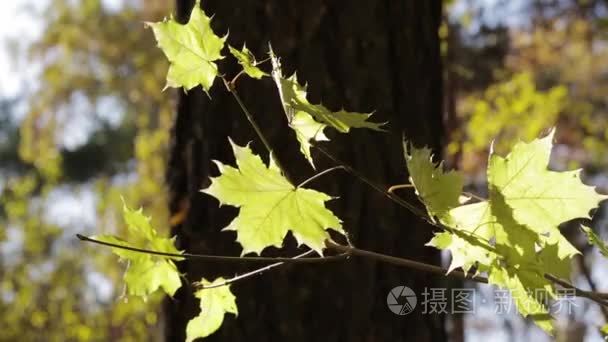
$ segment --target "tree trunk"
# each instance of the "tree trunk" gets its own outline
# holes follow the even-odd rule
[[[382,186],[408,182],[402,148],[403,137],[418,146],[429,145],[439,154],[443,134],[441,118],[442,94],[438,30],[441,14],[441,0],[380,0],[376,1],[288,0],[249,1],[237,0],[207,0],[202,2],[206,13],[215,15],[212,25],[220,36],[229,31],[230,44],[239,48],[244,42],[262,60],[269,41],[281,59],[287,76],[297,69],[300,81],[309,83],[309,99],[314,103],[323,102],[328,108],[367,112],[376,111],[372,119],[387,123],[388,134],[354,128],[351,134],[329,134],[332,141],[323,145]],[[386,298],[392,288],[403,284],[418,293],[419,306],[424,287],[441,287],[441,279],[427,274],[357,258],[344,261],[313,265],[291,265],[233,285],[239,311],[238,319],[228,314],[222,328],[209,340],[240,341],[250,337],[260,341],[444,341],[443,315],[423,315],[420,307],[406,316],[395,315],[387,307]],[[232,98],[217,80],[209,98],[198,88],[180,95],[167,174],[174,233],[178,238],[178,247],[193,253],[240,255],[240,248],[233,232],[220,232],[238,211],[229,207],[219,207],[216,200],[199,192],[218,172],[211,160],[216,159],[228,163],[234,163],[227,136],[242,145],[252,140],[253,150],[267,158],[266,152]],[[440,263],[439,252],[423,245],[431,238],[431,228],[421,220],[345,173],[333,172],[310,185],[340,198],[331,202],[330,207],[344,222],[344,227],[357,247],[436,264]],[[297,183],[314,173],[299,152],[294,134],[287,126],[273,80],[255,81],[242,77],[237,85],[239,92]],[[198,301],[193,298],[191,288],[185,286],[165,305],[167,342],[184,340],[186,323],[199,312]],[[228,277],[260,266],[182,261],[179,266],[190,282],[222,276]],[[294,238],[287,236],[285,250],[267,249],[264,255],[293,255],[297,253]],[[178,1],[176,18],[185,23],[194,1]],[[313,151],[319,171],[334,164]],[[239,70],[232,64],[219,70],[230,77]],[[406,191],[402,195],[415,204],[414,195]]]

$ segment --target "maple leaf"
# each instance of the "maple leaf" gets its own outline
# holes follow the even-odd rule
[[[311,189],[296,187],[287,180],[273,162],[267,167],[258,156],[254,154],[248,146],[242,147],[230,141],[239,169],[216,162],[221,175],[211,179],[211,186],[201,191],[218,199],[220,203],[239,207],[239,215],[223,230],[232,230],[237,232],[237,240],[243,247],[243,255],[251,252],[260,254],[263,249],[270,246],[281,247],[287,232],[291,230],[298,243],[306,245],[321,255],[325,240],[329,238],[326,229],[331,228],[343,234],[341,222],[332,212],[325,208],[324,203],[333,198],[328,195]]]
[[[550,315],[545,303],[548,297],[549,293],[536,290],[543,289],[547,286],[551,286],[546,279],[539,276],[536,272],[528,270],[517,270],[513,268],[506,268],[497,266],[493,269],[488,278],[489,283],[509,290],[517,308],[520,314],[533,320],[535,324],[551,335],[553,331],[552,316]]]
[[[411,181],[430,216],[435,217],[446,227],[446,231],[437,233],[428,245],[452,252],[452,261],[448,273],[459,266],[467,271],[475,265],[478,272],[488,272],[490,283],[510,290],[520,313],[533,319],[535,323],[548,332],[552,333],[551,317],[544,303],[546,298],[556,297],[554,285],[544,277],[546,273],[562,278],[568,278],[570,274],[570,259],[577,251],[560,232],[558,226],[563,222],[579,217],[588,217],[589,211],[607,196],[597,194],[593,188],[582,184],[579,171],[556,172],[547,170],[552,144],[553,131],[547,137],[527,143],[519,142],[507,157],[503,158],[491,153],[488,166],[489,200],[459,206],[459,198],[462,187],[461,178],[451,172],[445,174],[439,165],[432,163],[429,149],[413,149],[405,154]],[[537,298],[538,289],[546,292],[545,298]]]
[[[442,164],[437,164],[432,161],[432,156],[430,148],[410,148],[404,143],[405,158],[411,184],[415,187],[416,193],[425,205],[427,209],[429,216],[432,220],[445,218],[446,213],[451,209],[459,206],[463,185],[463,176],[459,173],[455,171],[444,172],[442,168]]]
[[[222,324],[226,313],[238,315],[238,311],[235,297],[230,290],[229,285],[217,286],[226,282],[220,277],[211,282],[203,278],[200,283],[206,287],[212,287],[206,289],[204,288],[199,290],[195,293],[195,297],[200,299],[200,306],[201,312],[194,318],[189,321],[186,328],[186,341],[190,342],[198,338],[203,338],[208,336],[218,330]]]
[[[128,262],[123,279],[126,284],[127,295],[146,297],[160,288],[171,297],[181,285],[180,276],[176,266],[172,260],[182,260],[178,257],[163,257],[131,251],[119,248],[112,247],[112,252]],[[184,253],[175,248],[173,239],[160,237],[150,223],[150,218],[143,215],[142,209],[132,210],[123,202],[123,215],[130,237],[141,241],[141,244],[136,245],[115,236],[109,235],[96,236],[98,240],[123,246],[141,248],[148,248],[156,251],[175,254]]]
[[[201,84],[205,92],[209,91],[218,73],[218,69],[215,61],[224,58],[221,54],[227,35],[223,37],[216,36],[210,25],[211,20],[201,8],[198,0],[197,0],[187,24],[182,25],[172,18],[156,23],[146,23],[152,28],[159,46],[171,64],[167,74],[167,82],[165,87],[184,87],[187,91]]]
[[[448,273],[460,266],[466,273],[474,266],[491,265],[496,258],[493,248],[489,242],[493,235],[493,224],[488,204],[487,202],[482,202],[461,206],[453,209],[448,214],[444,216],[444,221],[452,230],[436,233],[433,239],[426,244],[442,250],[449,250],[452,255],[452,260],[448,269]]]
[[[257,67],[257,63],[254,56],[244,44],[242,50],[238,50],[229,45],[229,50],[232,55],[236,58],[238,62],[243,68],[243,70],[246,74],[255,79],[260,79],[265,76],[268,76],[268,74]]]
[[[554,129],[545,137],[528,143],[520,142],[515,145],[510,153],[504,158],[491,152],[488,168],[488,180],[490,191],[490,202],[498,193],[513,211],[513,216],[515,220],[541,235],[546,242],[559,245],[559,258],[565,258],[579,253],[561,234],[558,227],[561,223],[580,217],[589,217],[590,210],[598,206],[599,202],[608,197],[598,194],[593,187],[583,184],[580,179],[580,170],[560,172],[551,171],[547,169],[551,152]]]
[[[386,123],[378,123],[367,121],[373,113],[368,113],[348,112],[343,109],[333,112],[321,104],[311,104],[307,99],[307,94],[306,87],[299,84],[295,73],[291,76],[287,78],[283,76],[279,59],[274,54],[271,48],[270,55],[273,68],[272,72],[272,76],[278,89],[280,99],[290,127],[295,131],[301,146],[301,151],[308,161],[314,168],[314,164],[310,152],[310,140],[319,141],[328,140],[322,131],[329,126],[341,133],[348,133],[351,128],[366,128],[378,131],[385,131],[380,127]]]
[[[297,139],[300,144],[300,150],[301,152],[314,168],[315,168],[310,149],[312,145],[311,146],[310,140],[319,141],[329,141],[329,140],[322,130],[327,126],[314,120],[308,113],[300,111],[295,113],[293,118],[289,125],[294,130]]]

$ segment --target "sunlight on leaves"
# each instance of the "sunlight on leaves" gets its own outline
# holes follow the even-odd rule
[[[238,311],[236,303],[236,298],[232,293],[228,285],[205,289],[200,289],[195,293],[195,297],[200,299],[200,307],[201,311],[199,315],[189,321],[186,328],[187,337],[185,341],[190,342],[198,338],[203,338],[208,336],[218,330],[222,324],[226,313],[238,315]],[[204,286],[212,286],[224,283],[226,281],[222,278],[217,278],[212,283],[203,278],[200,283]]]
[[[211,179],[211,186],[201,191],[216,198],[222,204],[226,204],[240,208],[238,216],[223,230],[237,231],[237,240],[243,247],[242,255],[252,252],[258,254],[265,248],[270,246],[281,247],[287,232],[291,230],[298,243],[306,245],[321,255],[325,240],[330,237],[326,229],[331,228],[343,234],[341,222],[331,211],[325,208],[324,203],[333,198],[328,195],[314,190],[296,187],[287,180],[273,162],[267,167],[259,156],[255,155],[248,146],[242,147],[230,142],[239,168],[235,168],[216,161],[221,176]]]
[[[544,277],[545,272],[567,280],[570,273],[570,259],[578,252],[560,232],[558,226],[563,222],[588,215],[606,196],[596,193],[594,188],[581,183],[580,170],[561,172],[547,170],[552,146],[553,131],[547,136],[529,143],[519,142],[504,159],[491,151],[488,168],[489,200],[471,204],[459,205],[463,177],[452,171],[444,173],[440,166],[432,162],[430,150],[412,148],[406,151],[406,159],[411,181],[420,199],[425,205],[430,216],[438,218],[448,229],[435,235],[427,245],[452,252],[452,259],[449,272],[460,266],[465,272],[475,266],[478,272],[487,272],[489,283],[510,290],[519,311],[524,317],[529,317],[548,333],[554,331],[545,300],[556,297],[556,291],[552,283]],[[588,229],[583,228],[594,245],[601,241]],[[544,291],[544,297],[539,298],[538,290]]]
[[[145,298],[160,288],[167,294],[171,296],[181,287],[181,281],[179,273],[173,260],[182,260],[178,257],[163,257],[112,247],[112,252],[127,262],[124,278],[127,294]],[[123,202],[123,216],[131,239],[142,242],[142,244],[134,244],[112,235],[103,235],[94,237],[98,240],[123,246],[141,248],[147,248],[161,252],[177,254],[183,253],[175,248],[173,239],[160,237],[150,223],[150,218],[143,215],[142,209],[136,210],[130,209]]]
[[[608,244],[599,237],[591,228],[584,226],[581,227],[588,239],[588,242],[592,245],[596,246],[604,257],[608,258]]]
[[[299,84],[295,73],[291,76],[287,78],[283,77],[281,66],[279,59],[270,50],[270,56],[273,68],[272,72],[272,76],[278,89],[281,102],[288,120],[289,126],[295,131],[301,147],[300,149],[302,153],[314,168],[314,164],[310,151],[310,140],[319,141],[328,140],[322,131],[329,126],[341,133],[348,133],[351,128],[366,128],[378,131],[383,131],[382,126],[386,123],[374,123],[367,120],[371,117],[372,113],[368,113],[348,112],[343,109],[333,112],[321,104],[315,105],[310,103],[307,99],[306,87]]]
[[[249,76],[255,79],[260,79],[265,76],[269,75],[257,67],[257,63],[254,56],[244,44],[242,50],[238,50],[229,45],[229,50],[232,55],[237,59],[239,64],[243,67],[243,71]]]
[[[152,28],[158,44],[171,64],[168,71],[166,87],[183,87],[188,91],[200,84],[207,93],[218,75],[218,66],[213,62],[223,58],[221,54],[227,36],[222,37],[216,36],[210,25],[211,20],[200,7],[199,0],[192,10],[189,22],[185,25],[181,25],[172,18],[156,23],[146,23]]]

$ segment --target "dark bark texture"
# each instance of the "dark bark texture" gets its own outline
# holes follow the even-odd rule
[[[443,134],[441,117],[442,105],[441,67],[438,32],[441,15],[441,0],[350,0],[207,0],[202,2],[206,13],[215,15],[212,25],[219,35],[230,31],[229,43],[239,48],[244,42],[260,59],[265,58],[268,41],[282,60],[284,72],[288,75],[297,70],[299,79],[309,84],[309,98],[312,103],[323,102],[328,108],[367,112],[376,111],[373,120],[387,122],[387,134],[354,128],[349,135],[328,133],[332,141],[325,147],[383,186],[407,182],[402,146],[403,137],[419,146],[428,145],[439,153]],[[445,341],[442,315],[422,315],[420,308],[405,316],[394,315],[386,306],[387,293],[395,286],[404,285],[418,292],[419,306],[424,288],[442,286],[437,277],[368,260],[353,258],[346,261],[314,265],[291,265],[233,285],[239,309],[239,318],[227,315],[223,327],[208,340],[235,341],[250,339],[258,341]],[[178,238],[178,247],[193,253],[240,255],[234,232],[221,232],[238,211],[233,208],[219,207],[216,200],[199,192],[218,172],[211,159],[234,163],[227,136],[242,145],[252,141],[252,149],[266,158],[267,154],[232,97],[218,79],[208,98],[199,88],[180,94],[167,173],[171,211],[175,218],[172,230]],[[436,264],[440,262],[439,253],[423,244],[431,238],[431,229],[421,220],[345,173],[335,172],[310,185],[339,197],[329,205],[344,222],[344,227],[357,247]],[[300,153],[293,133],[287,126],[272,79],[255,81],[242,77],[236,87],[296,182],[315,174]],[[199,312],[198,301],[193,298],[191,287],[185,286],[165,304],[167,342],[184,340],[186,323]],[[261,266],[182,261],[179,266],[190,282],[222,276],[227,277]],[[288,236],[283,250],[268,248],[264,255],[294,255],[299,251],[292,237]],[[194,1],[177,1],[176,18],[186,22]],[[239,71],[236,64],[227,60],[221,63],[220,71],[230,77]],[[313,150],[320,171],[333,163]],[[408,201],[415,202],[414,194],[403,192]]]

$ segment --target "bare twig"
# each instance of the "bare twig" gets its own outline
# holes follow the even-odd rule
[[[169,253],[135,247],[120,245],[99,240],[84,236],[80,234],[75,234],[80,240],[110,247],[122,249],[140,253],[162,256],[162,257],[175,258],[196,259],[202,261],[231,262],[278,262],[301,263],[315,263],[339,260],[348,256],[344,254],[332,256],[303,258],[301,257],[294,259],[294,257],[245,257],[225,256],[185,253],[181,254],[173,253]]]
[[[603,299],[599,294],[593,291],[588,291],[578,288],[569,282],[559,278],[551,274],[545,273],[544,278],[566,289],[574,290],[575,297],[576,296],[589,299],[597,303],[602,307],[608,306],[608,300]]]
[[[432,273],[444,276],[467,280],[472,280],[481,283],[488,283],[488,279],[485,277],[472,274],[465,274],[464,272],[454,271],[448,273],[448,269],[441,267],[421,262],[399,257],[392,256],[361,249],[351,246],[340,245],[326,240],[326,246],[329,248],[349,255],[362,257],[370,259],[374,259],[382,262],[404,267],[429,273]]]
[[[437,266],[407,259],[360,249],[352,246],[347,246],[336,244],[332,242],[326,241],[326,246],[331,249],[354,256],[357,256],[372,259],[391,264],[421,271],[464,280],[471,280],[479,283],[488,284],[488,278],[481,276],[472,274],[468,274],[458,271],[453,271],[449,273],[447,269]],[[587,291],[576,287],[570,283],[553,275],[545,273],[544,277],[553,283],[565,288],[574,290],[576,296],[589,299],[603,306],[608,306],[608,301],[603,298],[604,294],[599,293],[592,291]]]
[[[597,287],[595,283],[592,278],[590,269],[587,266],[585,262],[585,254],[584,254],[577,256],[577,262],[581,271],[587,282],[588,283],[591,290],[592,291],[597,293]],[[608,322],[608,308],[603,306],[600,306],[601,310],[605,320],[606,321]],[[608,297],[603,299],[608,300]]]
[[[348,164],[335,156],[327,150],[319,145],[316,141],[310,139],[310,144],[331,160],[344,168],[349,173],[359,180],[373,189],[411,212],[428,223],[434,226],[438,225],[429,219],[424,211],[417,207],[409,203],[392,193],[385,190],[385,189],[368,178]]]
[[[287,170],[275,154],[272,147],[266,138],[266,137],[252,115],[247,108],[240,97],[236,89],[233,84],[229,82],[224,78],[222,78],[227,89],[233,96],[244,114],[260,139],[268,152],[273,159],[277,166],[282,172],[285,177],[292,183],[292,179],[289,175]]]
[[[330,261],[343,260],[352,255],[412,269],[429,273],[487,284],[489,280],[485,277],[459,271],[453,271],[449,273],[447,269],[442,267],[404,258],[387,255],[350,246],[337,244],[327,239],[325,244],[327,248],[337,251],[339,255],[323,257],[313,257],[303,258],[314,251],[309,251],[294,257],[236,257],[185,253],[181,254],[163,252],[115,244],[94,239],[78,234],[76,235],[80,240],[120,249],[172,258],[181,258],[194,259],[202,261],[231,262],[274,262],[271,265],[240,275],[228,280],[226,285],[236,281],[256,275],[284,264],[307,263],[322,263]],[[583,290],[562,279],[550,274],[543,274],[546,279],[562,287],[574,290],[576,296],[589,299],[603,306],[608,306],[607,294]]]
[[[253,276],[260,275],[265,272],[285,264],[285,262],[277,262],[254,270],[234,277],[226,280],[220,283],[206,286],[201,286],[200,289],[209,289],[221,287],[229,285],[236,282]],[[314,252],[315,251],[311,250],[306,252],[299,255],[293,257],[293,259],[297,259],[302,258]]]

